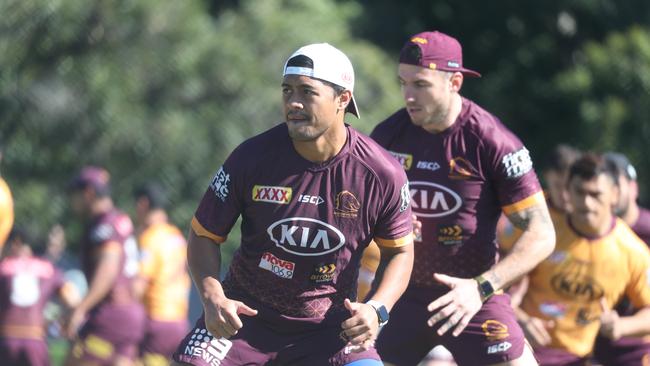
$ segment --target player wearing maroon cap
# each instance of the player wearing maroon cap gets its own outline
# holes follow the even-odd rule
[[[88,283],[87,293],[71,314],[65,328],[66,335],[74,341],[67,358],[67,365],[132,365],[138,353],[138,345],[144,331],[145,311],[134,294],[133,285],[138,269],[138,247],[133,235],[133,225],[129,217],[115,207],[110,195],[109,174],[104,169],[95,167],[85,167],[71,183],[71,205],[73,210],[84,222],[86,228],[81,242],[82,258],[82,267]]]
[[[204,315],[181,344],[174,356],[175,361],[198,366],[264,365],[382,365],[373,345],[380,326],[388,322],[388,312],[407,286],[413,262],[412,221],[406,176],[397,162],[370,138],[344,124],[344,112],[358,113],[353,97],[354,73],[347,56],[329,44],[312,44],[299,49],[285,63],[282,89],[285,122],[246,141],[234,150],[214,177],[193,218],[188,245],[188,259],[193,279],[203,297]],[[361,255],[372,239],[380,245],[385,271],[374,294],[367,303],[354,302]],[[225,280],[219,281],[220,248],[240,214],[242,218],[241,244],[234,256]]]
[[[424,32],[411,37],[400,53],[398,73],[406,108],[400,110],[376,127],[371,136],[394,155],[401,163],[409,178],[412,210],[422,224],[421,241],[416,242],[414,267],[408,289],[393,309],[392,320],[383,330],[377,342],[378,351],[386,362],[401,365],[416,365],[434,345],[441,344],[450,350],[459,365],[533,365],[535,361],[516,320],[507,295],[500,293],[504,287],[529,271],[552,251],[554,244],[554,232],[545,201],[528,152],[519,139],[491,114],[459,94],[465,76],[481,76],[476,72],[463,67],[461,46],[454,38],[439,32]],[[523,233],[508,256],[497,263],[496,224],[502,210]]]

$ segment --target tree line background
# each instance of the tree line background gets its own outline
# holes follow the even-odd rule
[[[4,146],[4,159],[0,168],[14,195],[17,224],[29,227],[43,238],[51,224],[62,223],[68,230],[73,248],[80,226],[70,215],[65,185],[84,164],[104,165],[111,173],[115,201],[121,207],[133,213],[132,189],[149,180],[159,181],[169,193],[171,220],[185,229],[208,183],[229,152],[243,140],[282,122],[280,89],[282,64],[295,49],[307,43],[330,42],[350,56],[357,75],[356,96],[363,119],[348,118],[352,125],[365,133],[403,104],[396,77],[397,53],[410,35],[425,30],[440,30],[458,38],[463,45],[465,65],[482,73],[482,79],[466,79],[462,92],[495,114],[524,140],[539,168],[547,151],[557,143],[568,143],[579,148],[598,151],[617,150],[627,154],[638,169],[643,203],[648,201],[650,156],[650,1],[578,0],[531,2],[508,0],[493,2],[355,0],[196,0],[174,1],[144,0],[3,0],[0,5],[0,137]]]

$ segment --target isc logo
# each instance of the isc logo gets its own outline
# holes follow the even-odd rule
[[[271,240],[279,247],[287,252],[301,256],[317,256],[329,253],[337,250],[345,244],[345,238],[342,232],[335,227],[331,225],[315,219],[303,217],[294,217],[277,221],[267,228],[267,232]]]
[[[503,342],[495,345],[489,346],[487,350],[487,354],[493,354],[507,351],[509,349],[513,346],[510,342],[505,341]]]
[[[310,203],[316,205],[320,205],[321,203],[325,203],[323,198],[319,196],[309,195],[300,195],[298,199],[298,202],[305,203]]]
[[[440,217],[449,215],[457,211],[460,207],[462,203],[461,197],[456,193],[450,189],[441,185],[429,182],[419,181],[410,182],[411,207],[414,213],[419,216],[424,217]]]

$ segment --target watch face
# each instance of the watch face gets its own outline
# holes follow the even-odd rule
[[[380,306],[377,310],[379,316],[380,324],[385,324],[389,319],[389,314],[385,306]]]

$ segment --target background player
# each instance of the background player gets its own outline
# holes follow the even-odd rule
[[[555,252],[530,273],[529,285],[517,315],[535,349],[535,353],[541,365],[575,365],[584,364],[593,348],[595,339],[599,331],[608,338],[616,339],[622,336],[641,336],[650,333],[650,250],[629,228],[622,220],[616,218],[612,209],[617,201],[616,169],[601,156],[593,154],[585,154],[571,168],[568,179],[568,190],[572,209],[567,218],[556,222],[557,244]],[[619,316],[612,308],[625,294],[635,307],[642,310],[629,317]],[[546,327],[538,327],[539,323],[545,323]]]
[[[102,168],[89,166],[82,169],[71,183],[71,203],[73,211],[84,221],[85,229],[81,244],[82,256],[82,268],[87,279],[88,291],[79,304],[73,309],[64,331],[69,338],[75,340],[67,357],[67,365],[131,365],[136,358],[144,327],[144,311],[133,290],[133,281],[138,271],[138,249],[133,233],[133,225],[129,217],[115,207],[110,195],[109,174]]]
[[[190,328],[187,320],[191,282],[186,267],[186,257],[187,245],[184,237],[180,230],[169,222],[165,207],[167,200],[164,192],[158,184],[148,183],[135,190],[137,235],[141,254],[140,271],[136,283],[137,293],[143,298],[147,319],[144,338],[139,350],[145,366],[167,365],[177,345]]]
[[[465,76],[480,76],[475,72],[463,67],[461,46],[454,38],[439,32],[425,32],[412,36],[401,51],[398,72],[406,107],[400,110],[376,127],[371,136],[399,159],[409,178],[411,201],[414,213],[422,224],[422,242],[416,242],[414,268],[409,287],[392,311],[393,320],[383,329],[376,346],[385,362],[402,365],[416,365],[434,345],[442,344],[450,350],[459,365],[535,365],[532,353],[525,345],[523,334],[518,326],[507,295],[498,294],[500,290],[531,269],[551,252],[554,244],[553,229],[543,195],[528,152],[519,139],[488,112],[459,94]],[[509,255],[497,264],[496,224],[502,209],[515,225],[524,231]]]

